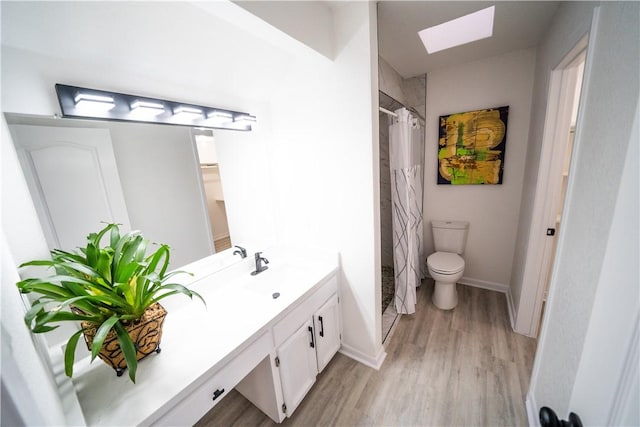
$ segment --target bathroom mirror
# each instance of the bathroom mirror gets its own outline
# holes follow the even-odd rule
[[[215,151],[215,136],[211,130],[199,130],[186,127],[139,123],[65,119],[19,114],[5,113],[6,118],[48,245],[68,250],[84,243],[86,235],[99,229],[99,222],[114,220],[122,224],[122,229],[139,229],[150,242],[167,243],[171,248],[171,269],[229,249],[231,245],[220,172],[226,166],[219,163]]]

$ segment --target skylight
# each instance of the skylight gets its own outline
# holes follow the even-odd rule
[[[443,50],[486,38],[491,37],[493,32],[493,26],[495,5],[487,8],[455,19],[420,31],[418,33],[428,53],[431,54]]]

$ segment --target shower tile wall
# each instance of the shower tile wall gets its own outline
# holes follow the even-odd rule
[[[389,116],[384,113],[380,113],[379,118],[379,123],[380,133],[379,137],[380,157],[380,216],[381,238],[381,263],[383,267],[393,267],[393,244],[392,231],[391,198],[390,168],[389,151]],[[382,104],[382,96],[380,105],[386,108]]]
[[[385,93],[401,103],[405,103],[405,95],[403,89],[402,78],[395,69],[390,66],[383,58],[379,56],[379,90]]]
[[[402,80],[402,88],[405,99],[405,105],[408,107],[412,107],[424,117],[426,116],[426,75],[419,76]]]

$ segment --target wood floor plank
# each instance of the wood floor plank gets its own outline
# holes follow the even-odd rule
[[[379,372],[339,354],[335,356],[292,416],[283,422],[284,426],[326,425],[357,426],[401,425],[412,426],[516,426],[527,424],[524,400],[528,387],[535,349],[535,340],[514,333],[511,329],[504,294],[458,285],[459,303],[455,310],[444,311],[432,306],[433,281],[427,281],[417,290],[417,310],[415,314],[401,316],[394,333],[387,345],[387,357]],[[199,427],[227,425],[271,426],[275,424],[234,390],[198,423]]]

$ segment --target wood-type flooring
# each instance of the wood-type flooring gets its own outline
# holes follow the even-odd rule
[[[458,285],[459,305],[452,311],[441,311],[431,304],[433,281],[427,279],[417,291],[418,302],[416,314],[401,316],[386,349],[387,357],[380,371],[365,366],[339,353],[332,360],[293,415],[283,422],[283,426],[337,425],[342,426],[527,426],[527,420],[524,402],[529,383],[535,349],[535,340],[515,333],[511,329],[504,295],[496,292]],[[197,426],[271,426],[276,424],[234,390],[198,422]]]

